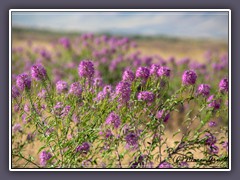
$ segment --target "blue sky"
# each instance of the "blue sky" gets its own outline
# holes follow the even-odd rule
[[[164,35],[176,37],[205,38],[224,39],[228,39],[228,16],[227,12],[12,12],[12,22],[13,26],[27,27],[45,29],[49,29],[58,31],[91,32],[95,33],[102,32],[109,32],[114,34],[139,35]]]

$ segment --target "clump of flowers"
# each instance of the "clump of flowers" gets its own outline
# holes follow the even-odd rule
[[[159,76],[163,76],[170,77],[170,72],[171,72],[170,68],[163,66],[159,68],[157,72]]]
[[[197,79],[197,74],[192,70],[188,70],[184,72],[182,76],[182,83],[185,85],[194,85]]]
[[[207,84],[201,84],[198,86],[197,93],[199,94],[206,97],[209,96],[210,92],[210,86]]]
[[[52,158],[52,154],[51,153],[46,151],[42,151],[40,154],[39,159],[40,157],[40,165],[44,167],[45,166],[47,165],[48,160]]]
[[[63,93],[68,91],[68,86],[67,82],[61,80],[56,83],[56,88],[58,93]]]
[[[80,97],[82,93],[82,91],[83,91],[81,86],[79,82],[75,82],[71,84],[70,87],[69,94],[71,94],[75,96]]]
[[[155,95],[151,92],[147,91],[143,91],[139,93],[138,96],[138,100],[140,100],[148,102],[153,102],[155,97]]]
[[[80,62],[78,69],[78,73],[80,77],[88,78],[92,78],[94,74],[95,70],[94,72],[94,66],[92,62],[88,60],[84,60]]]
[[[116,114],[113,112],[111,112],[108,116],[106,120],[106,124],[113,124],[114,127],[117,128],[120,126],[121,122],[120,117]]]
[[[229,79],[225,78],[221,80],[219,84],[219,90],[222,92],[228,92],[228,87],[229,85],[228,80]]]
[[[46,79],[46,75],[47,75],[45,68],[40,64],[35,64],[37,65],[33,65],[31,68],[31,75],[33,79],[37,80],[37,81]]]
[[[16,84],[19,89],[23,91],[23,90],[27,89],[25,90],[29,90],[31,87],[31,80],[30,76],[26,73],[24,73],[17,76]]]

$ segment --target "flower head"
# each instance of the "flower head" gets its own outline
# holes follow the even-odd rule
[[[82,88],[79,82],[76,82],[72,83],[70,87],[69,94],[71,94],[75,96],[80,97],[82,93]]]
[[[80,77],[88,78],[92,78],[94,74],[94,66],[92,62],[88,60],[84,60],[80,62],[78,69],[78,73]]]
[[[71,46],[69,39],[65,37],[61,37],[63,38],[59,39],[59,42],[64,48],[69,49]]]
[[[40,64],[35,64],[37,65],[33,65],[31,68],[31,74],[32,78],[39,81],[40,80],[41,80],[45,79],[47,74],[45,68]]]
[[[210,86],[207,84],[203,84],[199,85],[199,86],[197,90],[197,93],[203,95],[204,96],[208,96],[210,92]]]
[[[163,66],[159,68],[158,72],[157,72],[159,76],[164,76],[169,77],[170,75],[171,70],[167,67]]]
[[[40,154],[39,159],[40,157],[40,165],[42,166],[46,166],[48,160],[52,157],[51,153],[46,151],[42,151]]]
[[[125,81],[130,82],[134,81],[135,77],[134,73],[130,70],[128,69],[126,70],[125,70],[122,76],[122,80]]]
[[[205,143],[210,146],[216,143],[217,141],[216,137],[213,135],[209,133],[208,133],[204,136],[208,138],[206,140]]]
[[[81,153],[85,153],[85,154],[89,152],[90,148],[90,144],[87,142],[83,142],[85,143],[81,143],[83,144],[79,146],[76,148],[76,151]]]
[[[57,82],[56,85],[57,92],[60,93],[67,92],[68,90],[68,86],[67,82],[61,80]]]
[[[157,75],[158,71],[160,67],[159,65],[153,64],[152,64],[150,68],[150,75]]]
[[[120,117],[116,114],[113,112],[111,112],[108,116],[106,120],[106,124],[113,124],[115,128],[118,128],[120,126],[121,122]]]
[[[146,67],[139,67],[136,72],[136,76],[137,78],[146,79],[149,77],[150,73],[149,69]]]
[[[213,127],[217,126],[217,123],[215,121],[211,121],[208,123],[209,127]]]
[[[156,116],[157,119],[162,119],[163,118],[163,122],[167,122],[170,117],[170,113],[168,111],[166,114],[164,110],[159,110],[161,111],[157,111]],[[166,115],[163,117],[164,113]]]
[[[20,96],[20,93],[17,87],[16,86],[12,86],[12,98],[14,98],[14,99]]]
[[[30,89],[31,85],[31,79],[29,75],[25,73],[18,75],[17,78],[16,83],[17,87],[21,90],[28,89]]]
[[[229,79],[225,78],[221,80],[219,84],[219,90],[222,92],[228,92],[229,85],[228,80]]]
[[[134,133],[130,132],[131,133],[127,134],[125,138],[126,142],[126,148],[129,149],[133,149],[133,150],[138,148],[138,135]]]
[[[148,102],[153,102],[155,97],[155,95],[151,92],[147,91],[143,91],[139,93],[138,96],[138,100],[140,100]]]
[[[130,100],[131,90],[131,85],[127,82],[121,81],[121,83],[120,81],[116,87],[116,95],[120,97],[119,98],[120,103],[125,103],[129,101]]]
[[[18,124],[15,124],[12,128],[13,132],[21,132],[22,127],[21,126],[21,125],[17,123]]]
[[[173,166],[169,163],[165,161],[165,162],[160,163],[159,167],[157,168],[173,168]]]
[[[195,84],[197,78],[197,74],[192,70],[189,70],[185,71],[182,77],[182,83],[185,85],[191,85]]]

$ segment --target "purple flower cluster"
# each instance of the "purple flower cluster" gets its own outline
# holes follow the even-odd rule
[[[33,65],[31,68],[31,74],[32,78],[38,81],[40,80],[44,80],[45,79],[47,74],[45,68],[40,64],[35,64],[37,65]]]
[[[171,72],[170,68],[163,66],[159,68],[158,72],[157,72],[159,76],[163,76],[170,77],[170,72]]]
[[[210,86],[207,84],[200,84],[197,90],[197,93],[201,95],[206,97],[209,96],[210,92]]]
[[[70,40],[68,38],[64,37],[63,36],[60,40],[59,38],[59,42],[64,48],[69,49],[71,47]]]
[[[111,112],[108,116],[106,120],[106,124],[113,124],[114,127],[117,128],[120,126],[121,122],[121,120],[119,116],[113,112]]]
[[[42,166],[46,166],[49,159],[53,158],[52,157],[51,153],[46,151],[42,151],[40,154],[39,159],[40,157],[40,165]]]
[[[219,88],[220,92],[228,92],[229,84],[228,80],[229,79],[225,78],[221,80],[219,84]]]
[[[134,133],[130,132],[131,133],[127,134],[125,138],[126,142],[126,147],[127,149],[131,149],[134,150],[138,148],[138,135]]]
[[[216,127],[217,125],[218,124],[214,121],[211,121],[208,123],[209,127]]]
[[[118,83],[116,87],[116,94],[119,98],[119,102],[122,103],[127,103],[130,99],[131,91],[131,87],[130,83],[122,81]]]
[[[92,62],[88,60],[84,60],[80,62],[78,69],[78,73],[80,77],[88,78],[92,78],[94,74],[95,70],[94,72],[94,66]]]
[[[56,88],[58,93],[63,93],[68,91],[68,86],[67,82],[61,80],[56,83]]]
[[[16,86],[12,86],[12,98],[14,98],[14,99],[20,96],[20,93],[17,87]]]
[[[15,124],[12,128],[13,132],[21,132],[22,128],[20,124],[16,123],[18,124]]]
[[[160,67],[159,65],[153,64],[152,64],[150,68],[150,75],[154,75],[157,76],[158,75],[158,71]]]
[[[134,81],[135,77],[134,73],[130,70],[128,69],[129,70],[125,70],[122,76],[122,80],[125,81],[130,82]]]
[[[148,78],[150,74],[150,72],[148,68],[146,67],[139,67],[136,72],[136,77],[139,78],[144,79],[144,80],[148,79]]]
[[[169,163],[165,161],[161,163],[160,164],[158,167],[159,168],[173,168],[173,166]]]
[[[151,92],[147,91],[143,91],[139,93],[138,96],[138,100],[140,100],[148,102],[153,102],[155,98],[155,95]]]
[[[71,94],[75,96],[80,97],[82,93],[82,91],[83,91],[81,86],[79,82],[76,82],[72,83],[70,87],[69,94]]]
[[[170,117],[170,113],[168,111],[166,114],[164,110],[159,110],[161,111],[157,111],[156,116],[157,119],[162,119],[163,117],[163,122],[167,122]]]
[[[81,143],[83,144],[81,145],[76,148],[76,152],[84,153],[85,154],[89,152],[90,148],[90,144],[87,142],[83,142],[85,143]]]
[[[185,85],[194,85],[197,79],[197,74],[192,70],[186,70],[183,74],[182,79],[182,83]]]
[[[31,80],[30,76],[26,73],[24,73],[17,76],[16,84],[19,89],[23,91],[25,89],[30,89],[31,87]]]
[[[211,95],[207,100],[208,104],[209,102],[208,107],[213,108],[216,110],[220,108],[221,104],[221,99],[214,99],[214,95]]]

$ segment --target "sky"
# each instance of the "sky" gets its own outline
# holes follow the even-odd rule
[[[159,35],[163,35],[173,37],[203,38],[210,38],[228,40],[228,12],[12,12],[12,27],[24,27],[42,29],[47,29],[57,31],[80,32],[86,32],[99,33],[106,32],[114,34],[129,35],[146,35],[150,36]]]

